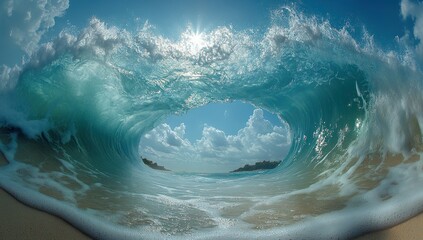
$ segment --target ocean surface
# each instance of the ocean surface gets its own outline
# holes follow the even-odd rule
[[[423,211],[423,173],[422,140],[423,114],[422,73],[418,56],[408,49],[399,47],[389,51],[377,46],[370,33],[352,34],[349,26],[335,27],[327,20],[288,6],[269,11],[271,17],[266,26],[256,29],[236,29],[226,24],[201,33],[188,26],[177,39],[160,35],[148,21],[137,30],[128,30],[93,17],[85,27],[61,32],[39,46],[18,71],[9,71],[9,82],[3,82],[0,97],[0,150],[10,163],[0,167],[0,186],[25,203],[58,216],[95,238],[110,239],[345,239],[396,224]],[[141,137],[173,114],[179,114],[207,104],[242,101],[279,115],[289,125],[293,146],[277,168],[265,171],[221,174],[195,174],[154,171],[141,162],[138,150]]]

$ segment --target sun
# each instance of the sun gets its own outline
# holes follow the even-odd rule
[[[194,33],[189,37],[191,44],[198,46],[204,46],[205,44],[205,40],[203,38],[203,34],[201,33]]]
[[[202,49],[207,46],[207,41],[205,38],[205,34],[200,32],[192,32],[188,34],[187,39],[187,46],[191,54],[198,54],[201,50]]]
[[[199,53],[201,49],[205,47],[207,43],[204,37],[204,34],[202,33],[194,32],[196,33],[192,33],[189,37],[189,41],[191,53],[195,54]]]

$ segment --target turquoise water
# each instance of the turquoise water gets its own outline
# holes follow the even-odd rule
[[[138,31],[129,31],[93,18],[87,27],[74,33],[64,32],[40,48],[26,64],[12,88],[2,91],[0,114],[2,133],[0,149],[10,162],[0,168],[0,186],[27,204],[62,217],[94,238],[116,239],[125,238],[198,238],[250,239],[311,238],[315,239],[350,238],[366,232],[395,224],[423,211],[421,132],[423,121],[422,75],[417,62],[404,53],[380,50],[366,34],[358,41],[344,28],[333,27],[328,20],[319,20],[288,7],[275,10],[266,29],[252,30],[236,30],[226,25],[200,34],[188,27],[176,41],[154,32],[148,24]],[[251,173],[223,174],[191,174],[153,171],[139,161],[138,147],[141,137],[171,115],[181,113],[207,104],[232,101],[243,101],[278,114],[288,123],[292,136],[292,145],[288,154],[276,169]]]

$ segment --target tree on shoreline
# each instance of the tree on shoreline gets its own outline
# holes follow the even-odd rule
[[[257,162],[253,165],[246,164],[244,167],[239,168],[235,170],[231,171],[231,173],[236,172],[252,171],[261,170],[273,169],[277,167],[279,165],[281,161],[269,161],[263,160],[265,161]]]
[[[142,160],[144,164],[148,166],[153,169],[157,170],[166,171],[171,171],[167,169],[163,166],[161,166],[154,162],[150,160],[149,160],[146,158],[141,157]]]

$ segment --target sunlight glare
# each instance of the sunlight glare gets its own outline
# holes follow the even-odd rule
[[[206,47],[207,43],[203,33],[195,32],[193,32],[188,35],[188,44],[189,50],[191,54],[195,54],[199,53],[202,48]]]

